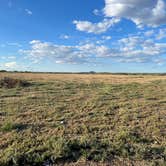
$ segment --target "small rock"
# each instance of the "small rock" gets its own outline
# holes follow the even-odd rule
[[[60,124],[64,124],[64,121],[60,121]]]

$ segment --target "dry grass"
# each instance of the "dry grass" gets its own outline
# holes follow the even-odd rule
[[[63,81],[72,81],[88,83],[95,82],[102,82],[115,84],[134,83],[132,82],[139,83],[146,83],[158,80],[166,80],[166,76],[150,75],[120,75],[102,74],[56,74],[30,73],[0,73],[0,78],[8,77],[22,79],[30,80],[43,81],[52,81],[56,80]]]
[[[126,165],[142,166],[147,165],[159,165],[164,166],[166,162],[166,83],[165,76],[139,75],[132,76],[114,75],[70,75],[58,74],[6,73],[1,73],[0,78],[7,77],[29,80],[32,84],[28,87],[18,87],[10,89],[0,88],[0,165],[4,166],[13,165],[46,165],[46,163],[57,165],[97,165],[101,166],[109,165],[113,165],[117,166]]]

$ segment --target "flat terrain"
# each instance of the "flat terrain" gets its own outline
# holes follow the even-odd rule
[[[138,166],[157,165],[166,166],[166,76],[152,75],[136,75],[82,74],[52,74],[26,73],[0,73],[0,81],[5,77],[15,78],[28,81],[29,85],[24,87],[20,86],[12,88],[0,87],[0,166],[17,165],[23,165],[27,166],[36,165],[46,166],[53,165],[105,165],[126,166],[131,165]]]

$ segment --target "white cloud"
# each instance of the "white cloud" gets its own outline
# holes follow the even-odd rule
[[[3,44],[0,44],[0,48],[1,47],[13,46],[16,47],[22,47],[22,45],[16,42],[7,42]]]
[[[65,62],[61,60],[56,60],[58,61],[54,61],[58,64],[63,64]]]
[[[6,58],[11,59],[16,59],[16,57],[14,56],[9,56]]]
[[[111,40],[113,38],[110,36],[102,36],[102,39],[105,40]]]
[[[89,21],[84,21],[76,20],[72,23],[76,25],[76,29],[80,31],[85,31],[83,32],[98,34],[106,32],[108,29],[120,21],[121,17],[129,20],[133,22],[137,25],[138,28],[143,28],[144,26],[155,27],[161,26],[166,24],[166,4],[165,0],[114,0],[105,0],[105,6],[103,10],[104,16],[104,20],[98,23],[93,23]],[[95,9],[93,12],[95,15],[99,15],[100,10]],[[152,35],[152,31],[148,31],[146,35],[148,36]]]
[[[73,64],[83,64],[87,63],[91,64],[95,64],[100,61],[101,58],[105,59],[112,59],[123,62],[135,62],[140,63],[147,62],[151,62],[158,63],[156,62],[160,60],[160,64],[161,63],[162,55],[166,55],[166,43],[158,43],[151,39],[145,39],[144,37],[136,36],[130,36],[132,37],[123,38],[117,41],[112,45],[109,46],[109,47],[103,44],[87,43],[82,44],[73,46],[63,45],[58,45],[53,43],[47,42],[42,42],[38,40],[34,40],[30,42],[31,46],[31,49],[27,50],[20,50],[20,54],[21,53],[25,55],[29,58],[35,63],[37,63],[41,61],[42,60],[49,60],[56,63],[60,64],[64,63]]]
[[[40,40],[33,40],[28,43],[32,44],[36,44],[40,43]]]
[[[0,56],[0,59],[6,60],[11,59],[9,60],[13,59],[16,59],[16,56]]]
[[[21,47],[22,45],[16,42],[11,43],[9,42],[8,41],[7,45],[12,46]]]
[[[126,62],[152,62],[156,63],[157,61],[158,60],[163,58],[161,58],[166,52],[166,43],[157,43],[150,39],[144,39],[144,37],[136,36],[131,36],[133,37],[124,38],[120,40],[119,41],[119,48],[120,52],[119,53],[121,61]]]
[[[82,57],[83,55],[78,51],[76,47],[72,46],[58,45],[52,43],[46,42],[42,42],[38,40],[34,40],[30,42],[31,46],[31,49],[29,50],[20,50],[20,54],[21,53],[28,55],[34,62],[37,62],[44,59],[48,59],[55,60],[56,63],[84,63],[86,60],[83,58]]]
[[[80,45],[72,46],[58,45],[51,43],[47,42],[43,42],[36,40],[34,40],[30,42],[31,46],[31,49],[29,50],[20,50],[20,53],[28,56],[32,61],[36,63],[42,60],[49,59],[47,60],[55,61],[55,63],[68,63],[72,64],[87,63],[94,63],[95,59],[95,58],[104,57],[113,57],[116,51],[113,51],[113,49],[111,49],[103,45],[98,45],[91,43],[84,44]]]
[[[81,52],[82,52],[83,55],[86,55],[86,57],[91,57],[89,56],[98,57],[113,57],[115,56],[114,53],[113,49],[110,49],[109,47],[102,45],[96,45],[92,43],[87,43],[87,44],[79,46],[77,46],[78,50]]]
[[[88,21],[76,21],[78,20],[73,21],[73,25],[74,24],[76,25],[76,29],[80,31],[83,31],[89,33],[100,34],[105,32],[111,27],[120,21],[120,19],[116,18],[113,18],[109,19],[105,19],[101,22],[97,23],[93,23]]]
[[[96,15],[97,16],[101,14],[101,11],[97,9],[96,8],[93,12],[95,16]]]
[[[164,0],[117,0],[105,0],[105,5],[104,12],[106,17],[117,17],[129,19],[135,23],[140,27],[145,25],[152,26],[152,27],[159,26],[165,24],[166,24],[166,4]]]
[[[5,67],[9,69],[15,69],[17,67],[17,63],[15,62],[8,62],[4,64],[4,68]]]
[[[159,40],[164,39],[162,38],[166,38],[166,29],[160,29],[158,34],[156,35],[156,39]]]
[[[147,37],[150,37],[154,35],[155,33],[155,31],[153,30],[148,30],[150,31],[147,31],[143,34]]]
[[[27,9],[25,9],[26,14],[31,15],[33,14],[31,10]]]
[[[68,35],[60,35],[60,39],[69,39],[71,37]]]

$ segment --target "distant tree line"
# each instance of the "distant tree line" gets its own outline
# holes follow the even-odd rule
[[[120,72],[116,73],[106,72],[97,72],[93,71],[85,72],[40,72],[24,71],[14,71],[0,70],[0,73],[4,72],[15,73],[36,73],[43,74],[41,73],[46,74],[106,74],[110,75],[108,74],[113,75],[166,75],[166,73],[128,73]]]

